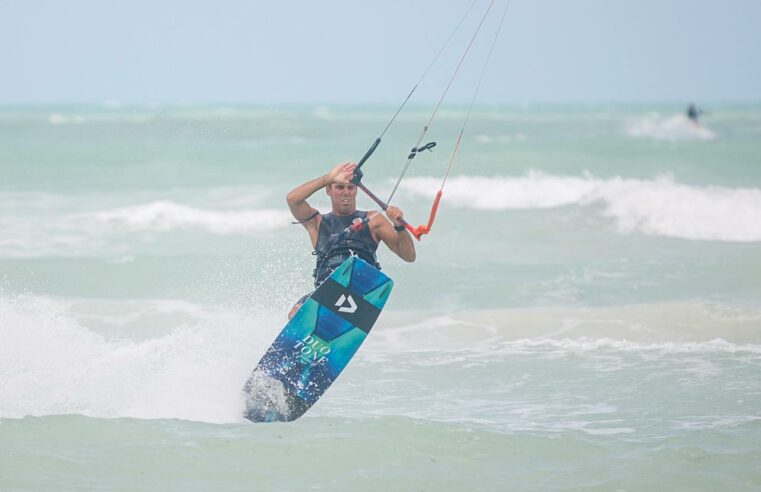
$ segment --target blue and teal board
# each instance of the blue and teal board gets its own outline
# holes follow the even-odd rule
[[[350,257],[308,298],[278,336],[259,362],[243,389],[246,399],[245,418],[254,422],[291,421],[301,416],[317,401],[343,370],[361,345],[377,319],[393,287],[393,281],[378,270],[357,257]]]

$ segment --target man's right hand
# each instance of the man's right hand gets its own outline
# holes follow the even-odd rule
[[[326,177],[329,183],[328,184],[338,183],[342,183],[346,184],[350,183],[357,165],[353,163],[344,163],[336,166],[326,175]]]

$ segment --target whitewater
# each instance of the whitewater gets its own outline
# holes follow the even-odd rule
[[[395,108],[319,106],[281,108],[238,105],[144,107],[107,105],[0,107],[0,490],[390,490],[758,490],[761,486],[761,181],[761,106],[714,107],[699,127],[683,117],[681,104],[653,106],[476,106],[431,233],[417,244],[418,261],[408,265],[380,247],[379,263],[396,284],[388,305],[354,360],[327,393],[301,420],[286,424],[252,424],[242,419],[241,385],[281,328],[291,304],[310,289],[314,257],[304,230],[292,222],[284,198],[290,189],[364,153]],[[447,108],[428,132],[437,149],[418,155],[394,200],[414,226],[425,221],[467,108]],[[412,107],[402,115],[365,168],[364,183],[383,197],[388,196],[428,110]],[[325,212],[328,197],[318,192],[311,203]],[[359,207],[372,208],[372,202],[360,196]]]

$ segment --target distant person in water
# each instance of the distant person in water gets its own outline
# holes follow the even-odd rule
[[[687,109],[686,114],[689,120],[691,120],[694,124],[699,125],[699,116],[704,113],[702,110],[696,107],[694,103],[690,103]]]
[[[384,242],[387,247],[404,261],[413,262],[416,258],[415,247],[410,234],[400,222],[403,217],[403,211],[389,204],[385,217],[377,211],[361,211],[356,209],[357,186],[351,182],[356,165],[352,163],[338,164],[325,175],[305,183],[288,193],[286,200],[293,216],[307,231],[317,260],[314,275],[316,288],[345,260],[351,256],[357,256],[380,270],[375,253],[379,243]],[[322,214],[307,202],[308,198],[321,189],[325,190],[331,201],[331,213]],[[289,320],[311,294],[304,295],[289,312]],[[360,225],[360,229],[349,234],[343,233],[351,224]]]

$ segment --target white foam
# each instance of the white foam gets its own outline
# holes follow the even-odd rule
[[[289,222],[289,215],[285,210],[269,209],[247,210],[210,210],[192,207],[167,200],[161,200],[144,204],[96,212],[78,216],[85,218],[91,218],[106,224],[140,230],[170,231],[176,229],[199,228],[218,234],[228,234],[272,230],[285,227]]]
[[[41,256],[122,255],[130,254],[128,235],[140,236],[142,240],[153,233],[180,231],[208,233],[218,235],[264,233],[284,228],[292,221],[286,208],[268,208],[267,204],[272,202],[269,191],[253,187],[219,187],[203,190],[168,189],[158,197],[153,192],[119,193],[87,193],[68,195],[34,192],[0,192],[0,227],[5,234],[0,234],[0,257],[28,258]]]
[[[27,415],[78,414],[99,417],[173,418],[214,422],[236,422],[241,420],[242,406],[241,387],[285,315],[248,315],[229,310],[212,309],[178,301],[128,301],[125,306],[111,300],[103,306],[92,300],[84,307],[80,302],[30,297],[0,298],[0,382],[0,417],[19,418]],[[122,318],[125,312],[142,318],[136,326],[156,325],[151,329],[145,329],[136,337],[125,333]],[[98,313],[100,330],[93,330],[83,309]]]
[[[590,339],[586,338],[572,339],[524,339],[505,343],[501,348],[501,352],[506,353],[522,352],[528,349],[551,349],[566,352],[597,352],[604,350],[611,352],[657,352],[667,354],[698,354],[721,353],[761,355],[761,345],[755,344],[736,344],[720,338],[703,342],[682,342],[650,343],[634,342],[625,340],[605,338],[599,339]]]
[[[115,113],[107,113],[74,114],[52,113],[48,116],[48,123],[55,126],[68,125],[101,124],[118,124],[122,123],[139,124],[150,122],[156,118],[155,114],[142,112],[142,113],[135,112]]]
[[[735,241],[740,242],[761,241],[761,188],[732,188],[716,186],[694,186],[677,183],[669,174],[650,180],[617,177],[606,179],[598,178],[588,173],[581,176],[559,176],[533,171],[523,176],[459,176],[448,179],[444,193],[444,202],[460,207],[488,210],[529,209],[544,209],[568,206],[602,205],[601,213],[614,221],[619,232],[627,234],[636,232],[659,236],[698,240]],[[440,178],[418,177],[404,180],[401,187],[409,193],[430,199],[440,185]]]
[[[81,125],[86,122],[86,118],[81,115],[65,115],[58,113],[51,113],[48,118],[48,122],[52,125]]]
[[[520,133],[516,133],[514,134],[504,134],[496,135],[480,134],[476,135],[475,139],[477,143],[482,144],[505,143],[512,143],[516,142],[518,143],[526,141],[526,136]]]
[[[666,117],[662,117],[657,114],[652,114],[630,122],[626,125],[626,132],[630,137],[639,138],[650,138],[658,140],[667,140],[671,141],[680,140],[712,140],[716,137],[715,133],[698,123],[692,121],[683,114],[679,114]]]
[[[613,351],[639,351],[673,353],[738,353],[761,354],[761,334],[758,329],[761,310],[690,302],[665,302],[660,303],[590,308],[559,308],[541,307],[461,311],[449,314],[410,314],[390,312],[383,315],[387,325],[381,330],[377,330],[367,344],[372,356],[382,359],[392,353],[414,351],[443,351],[450,357],[457,352],[467,356],[471,352],[488,355],[517,351],[537,351],[590,352],[598,350]]]
[[[312,116],[314,119],[328,121],[335,119],[335,116],[331,110],[326,106],[316,106],[312,111]]]
[[[101,107],[108,110],[116,110],[120,109],[124,106],[123,105],[120,101],[114,100],[105,100],[101,101]]]
[[[244,312],[226,307],[209,307],[176,300],[133,300],[57,299],[34,297],[0,298],[0,418],[19,418],[27,415],[78,414],[96,417],[174,418],[222,423],[241,421],[243,405],[240,389],[266,347],[275,337],[285,318],[284,312]],[[581,364],[592,364],[597,372],[618,371],[665,357],[678,362],[679,370],[690,377],[718,377],[713,366],[726,353],[726,359],[758,367],[761,345],[735,344],[719,339],[693,343],[640,343],[623,340],[580,338],[512,339],[502,330],[484,326],[488,340],[483,344],[469,337],[450,347],[415,348],[414,333],[428,331],[424,338],[453,325],[453,317],[443,317],[439,320],[400,328],[386,323],[373,331],[343,383],[331,389],[331,399],[316,408],[318,416],[324,407],[349,413],[407,414],[447,418],[457,414],[457,421],[477,418],[510,425],[515,419],[505,419],[505,399],[471,399],[456,408],[448,406],[457,399],[439,395],[420,406],[420,394],[397,406],[392,395],[383,403],[355,397],[368,391],[367,385],[385,385],[384,381],[404,380],[393,391],[416,391],[415,381],[424,386],[426,376],[440,381],[444,370],[484,369],[491,360],[509,361],[519,356],[538,362],[577,356]],[[606,402],[535,404],[517,401],[513,407],[524,416],[516,425],[536,425],[543,415],[552,417],[553,422],[593,433],[627,433],[628,429],[612,420],[590,420],[584,416],[615,415],[617,408]],[[502,395],[518,391],[525,382],[514,378],[498,388]],[[399,330],[404,347],[390,347],[383,335]],[[471,333],[478,326],[474,321],[462,330]],[[462,391],[461,381],[450,388],[451,392]],[[494,394],[492,386],[475,390]],[[393,359],[393,364],[383,363],[379,356]],[[423,386],[422,399],[433,392]],[[362,370],[373,376],[362,382]]]

